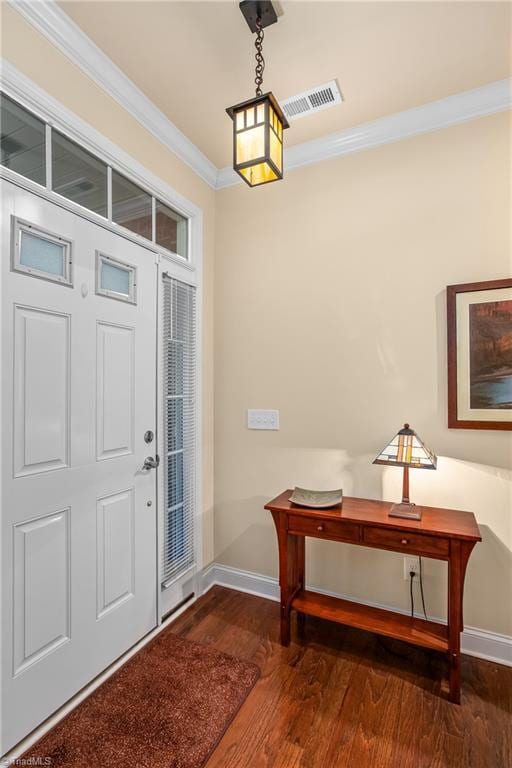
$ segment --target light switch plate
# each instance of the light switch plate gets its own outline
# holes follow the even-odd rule
[[[273,410],[249,409],[247,412],[247,426],[249,429],[270,430],[279,430],[279,410]]]

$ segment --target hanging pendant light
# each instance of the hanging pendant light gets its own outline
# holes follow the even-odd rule
[[[290,127],[277,101],[271,92],[263,94],[261,89],[265,64],[262,52],[264,36],[263,28],[277,22],[277,16],[271,2],[261,2],[253,0],[245,0],[240,3],[240,8],[252,32],[256,32],[256,62],[255,75],[256,93],[255,97],[228,108],[227,112],[233,121],[233,168],[249,186],[253,187],[283,178],[283,130]]]

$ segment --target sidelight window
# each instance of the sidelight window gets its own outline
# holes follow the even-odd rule
[[[164,538],[162,572],[164,586],[178,577],[195,563],[195,506],[196,502],[195,483],[196,439],[196,346],[195,331],[196,297],[195,288],[175,279],[165,279],[164,291],[164,386],[167,427],[165,438],[164,486],[165,504]]]

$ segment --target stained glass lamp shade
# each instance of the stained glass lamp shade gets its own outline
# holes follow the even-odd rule
[[[421,509],[416,507],[409,499],[409,468],[422,469],[437,469],[437,457],[424,444],[407,423],[393,438],[390,442],[376,458],[373,463],[394,466],[404,467],[402,503],[393,505],[390,511],[390,516],[421,520]]]

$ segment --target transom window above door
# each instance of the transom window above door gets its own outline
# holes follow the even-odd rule
[[[1,132],[1,164],[6,167],[42,185],[45,185],[46,175],[45,136],[45,124],[33,115],[25,110],[2,93],[0,97]]]
[[[113,170],[112,175],[112,221],[150,240],[152,239],[152,199],[150,195],[121,174]]]
[[[5,94],[0,92],[0,120],[2,127],[0,141],[2,166],[30,180],[127,230],[186,261],[190,261],[189,232],[189,219],[85,148],[35,115]]]
[[[52,189],[59,194],[106,218],[107,214],[107,166],[88,152],[56,130],[52,130]]]

